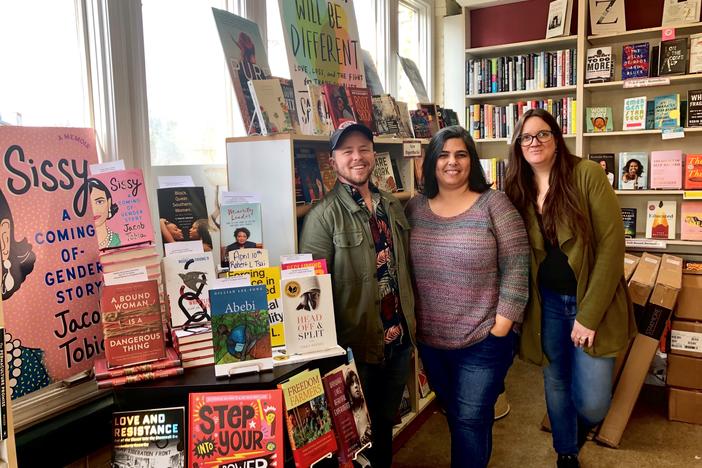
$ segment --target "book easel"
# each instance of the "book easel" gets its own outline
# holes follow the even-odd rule
[[[273,368],[272,358],[264,358],[249,361],[227,364],[227,368],[219,369],[219,371],[215,365],[215,374],[216,378],[230,378],[239,375],[255,373],[261,373],[265,371],[271,371]]]

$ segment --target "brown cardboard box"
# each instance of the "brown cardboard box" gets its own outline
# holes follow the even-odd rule
[[[702,321],[702,276],[699,272],[693,273],[684,271],[682,279],[682,288],[679,294],[677,306],[675,313],[675,317],[681,319]]]
[[[626,253],[624,260],[624,271],[625,281],[629,281],[635,270],[640,260],[638,256]]]
[[[643,335],[637,334],[632,345],[615,390],[610,408],[601,426],[597,436],[597,440],[611,447],[618,447],[634,406],[637,399],[652,360],[658,347],[658,340]]]
[[[679,421],[696,424],[702,424],[702,392],[688,390],[675,388],[669,388],[668,401],[668,416],[670,420]]]
[[[682,258],[665,254],[662,257],[659,270],[653,291],[650,298],[650,303],[663,307],[672,311],[675,305],[678,294],[682,286],[682,268],[683,262]]]
[[[683,355],[702,359],[702,323],[698,322],[688,322],[677,320],[673,320],[671,327],[671,348],[670,352],[673,354]]]
[[[647,253],[643,253],[629,283],[629,291],[633,302],[642,306],[646,305],[649,297],[654,286],[660,265],[661,261],[660,257]]]
[[[702,359],[687,356],[683,356],[672,353],[668,355],[668,365],[666,382],[668,386],[681,387],[691,389],[702,390]]]

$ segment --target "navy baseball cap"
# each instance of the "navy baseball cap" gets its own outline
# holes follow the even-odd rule
[[[362,124],[351,121],[348,121],[341,124],[338,129],[333,132],[330,139],[330,151],[333,152],[346,136],[355,131],[362,133],[365,136],[373,143],[373,133],[369,128]]]

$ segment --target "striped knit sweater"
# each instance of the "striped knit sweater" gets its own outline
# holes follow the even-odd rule
[[[522,219],[504,193],[492,190],[482,193],[470,209],[454,217],[441,217],[433,213],[425,196],[419,195],[409,201],[406,210],[412,228],[410,232],[410,261],[412,266],[416,301],[415,312],[417,319],[417,341],[440,349],[457,349],[467,347],[484,339],[494,324],[496,313],[517,323],[522,322],[529,289],[529,246],[527,234]]]

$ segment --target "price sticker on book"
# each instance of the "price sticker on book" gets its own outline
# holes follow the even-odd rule
[[[678,139],[686,137],[685,135],[683,127],[671,127],[667,128],[663,128],[661,132],[662,140]]]
[[[663,28],[662,31],[662,35],[661,40],[663,41],[674,40],[676,36],[675,28]]]
[[[421,158],[422,154],[421,140],[415,139],[411,140],[407,139],[402,141],[403,149],[403,158]]]

